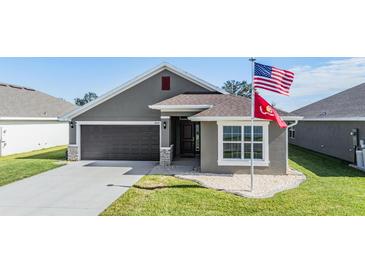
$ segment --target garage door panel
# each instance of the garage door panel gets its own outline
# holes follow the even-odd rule
[[[159,126],[149,125],[128,126],[124,125],[81,125],[81,158],[87,160],[152,160],[156,161],[159,160]]]

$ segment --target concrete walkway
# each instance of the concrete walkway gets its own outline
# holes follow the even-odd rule
[[[200,159],[196,158],[175,158],[170,166],[163,166],[157,165],[153,168],[149,174],[152,175],[182,175],[188,173],[196,172],[200,170]]]
[[[131,186],[146,174],[150,172],[157,162],[106,161],[81,161],[67,164],[67,165],[53,170],[0,187],[0,215],[58,215],[56,216],[64,215],[68,216],[77,215],[98,215]]]

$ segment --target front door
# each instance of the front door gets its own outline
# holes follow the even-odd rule
[[[181,156],[190,157],[194,157],[195,153],[195,128],[194,123],[193,123],[189,120],[181,120]]]

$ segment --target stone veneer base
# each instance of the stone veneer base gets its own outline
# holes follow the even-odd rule
[[[78,155],[78,146],[76,145],[69,145],[68,148],[68,154],[67,152],[68,160],[71,161],[77,161],[79,160]]]
[[[169,146],[171,147],[161,147],[160,150],[160,165],[163,166],[170,166],[172,162],[173,154],[173,145]]]

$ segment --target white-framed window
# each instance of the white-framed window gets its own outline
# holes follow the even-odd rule
[[[295,139],[295,127],[290,127],[288,130],[288,132],[289,138],[294,139]]]
[[[218,165],[228,165],[232,166],[239,165],[245,166],[250,165],[251,153],[251,126],[250,122],[240,122],[218,121]],[[254,136],[253,140],[254,162],[255,166],[266,166],[269,164],[268,141],[268,126],[269,122],[263,121],[258,121],[254,123]]]

